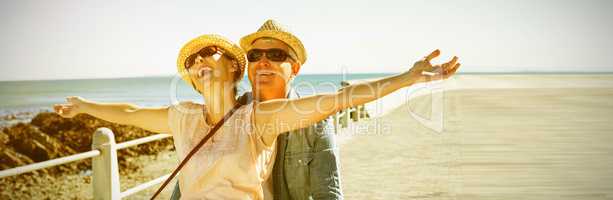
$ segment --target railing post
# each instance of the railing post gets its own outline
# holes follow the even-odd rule
[[[355,119],[354,117],[353,121],[356,122],[360,120],[360,106],[356,106],[355,108],[354,106],[355,114]]]
[[[366,109],[366,105],[362,105],[361,107],[360,105],[360,117],[361,119],[365,119],[368,118],[368,114]]]
[[[341,128],[345,128],[348,127],[350,111],[349,110],[351,109],[347,108],[342,111],[343,112],[341,116],[340,122],[341,124]]]
[[[339,133],[339,116],[338,116],[340,112],[338,112],[333,115],[334,133],[338,135]]]
[[[92,148],[100,151],[100,155],[92,159],[93,183],[93,193],[94,199],[98,199],[111,200],[120,199],[120,186],[116,145],[113,132],[107,128],[98,128],[93,135]]]

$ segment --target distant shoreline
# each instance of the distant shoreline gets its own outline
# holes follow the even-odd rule
[[[559,72],[537,71],[520,71],[516,72],[458,72],[457,75],[613,75],[613,71],[595,71],[591,72],[571,71]],[[137,76],[133,77],[97,78],[78,78],[56,79],[35,79],[27,80],[29,79],[13,80],[0,80],[0,83],[11,82],[19,82],[42,81],[70,81],[93,80],[110,80],[133,79],[163,78],[170,78],[175,75],[153,75],[151,76]],[[383,72],[381,73],[349,73],[346,75],[392,75],[401,72]],[[314,73],[312,74],[301,74],[297,77],[312,76],[325,76],[344,75],[341,73],[326,73],[318,74]]]

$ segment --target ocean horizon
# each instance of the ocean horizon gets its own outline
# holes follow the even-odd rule
[[[53,80],[33,80],[11,81],[0,81],[0,116],[24,112],[38,112],[51,110],[53,104],[65,102],[65,98],[69,96],[80,96],[87,99],[102,102],[125,102],[132,103],[142,106],[156,106],[169,105],[176,101],[192,100],[198,102],[203,102],[202,97],[179,77],[171,76],[152,76],[148,77],[116,78],[75,79]],[[393,75],[389,73],[357,73],[355,74],[305,74],[296,77],[293,84],[294,89],[302,96],[336,91],[340,88],[340,84],[343,80],[366,79]],[[239,94],[250,91],[251,87],[246,77],[239,83]]]
[[[52,80],[20,80],[0,81],[0,117],[8,114],[24,112],[39,112],[43,110],[50,110],[53,104],[65,102],[65,98],[69,96],[80,96],[91,100],[103,102],[128,102],[143,106],[155,106],[168,105],[175,101],[191,100],[202,103],[202,98],[188,85],[183,82],[178,76],[166,75],[158,76],[103,78],[66,79]],[[395,73],[354,73],[338,74],[300,74],[294,81],[293,86],[300,95],[304,96],[335,91],[340,88],[340,82],[344,80],[367,79],[391,75]],[[462,72],[457,75],[568,75],[613,74],[612,72],[520,72]],[[239,94],[252,90],[248,80],[245,76],[239,85]]]
[[[456,75],[574,75],[609,74],[613,74],[613,71],[515,71],[493,72],[483,71],[485,72],[457,72]],[[2,80],[0,80],[0,83],[16,82],[33,81],[58,81],[81,80],[108,80],[125,79],[148,78],[166,78],[175,76],[173,75],[148,75],[146,76],[137,76],[115,77],[94,77],[72,78],[30,79]],[[349,75],[382,75],[391,75],[396,74],[402,72],[391,72],[369,73],[363,73],[346,73]],[[301,74],[298,76],[341,76],[343,73],[313,73],[311,74]],[[244,78],[246,79],[246,75]]]

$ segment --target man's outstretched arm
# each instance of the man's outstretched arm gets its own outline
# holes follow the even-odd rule
[[[421,60],[415,63],[410,71],[376,80],[348,86],[335,93],[310,96],[298,99],[286,100],[288,99],[276,99],[256,104],[254,115],[254,119],[256,130],[261,132],[264,138],[265,143],[270,144],[281,133],[306,127],[324,119],[340,110],[359,105],[378,99],[401,88],[410,86],[417,83],[445,79],[454,74],[459,67],[456,56],[450,61],[441,65],[432,66],[429,61],[441,53],[437,50]]]

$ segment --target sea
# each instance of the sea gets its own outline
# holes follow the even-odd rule
[[[131,103],[141,106],[158,106],[169,105],[175,102],[189,100],[203,103],[203,98],[190,86],[177,76],[160,76],[158,77],[120,78],[108,79],[91,79],[57,80],[11,81],[0,81],[0,117],[5,116],[24,114],[33,114],[44,111],[50,111],[53,104],[64,103],[67,96],[80,96],[87,99],[100,102],[122,102]],[[387,76],[392,74],[378,73],[369,73],[367,74],[306,74],[297,76],[294,81],[293,86],[300,96],[304,96],[332,92],[341,88],[340,83],[344,80],[367,79]],[[248,81],[245,77],[238,86],[239,94],[252,90]]]

